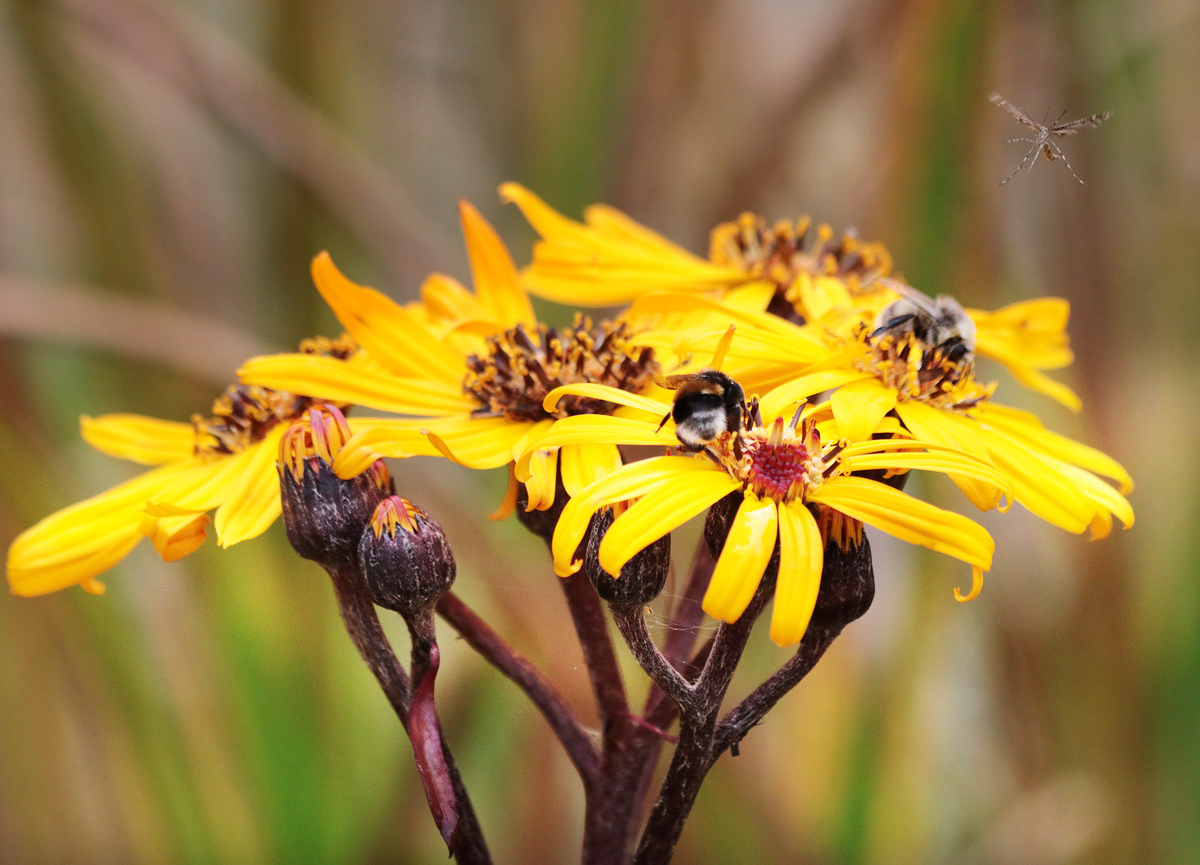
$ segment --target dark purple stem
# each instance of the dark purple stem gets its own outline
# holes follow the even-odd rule
[[[348,633],[360,655],[374,674],[401,723],[407,732],[409,706],[412,694],[411,684],[381,627],[376,610],[356,563],[328,568],[341,614]],[[460,865],[490,865],[491,861],[482,832],[465,787],[448,748],[443,740],[443,751],[458,807],[458,824],[452,840],[451,853]]]
[[[693,707],[698,697],[696,686],[688,682],[655,645],[646,625],[642,606],[618,606],[614,605],[609,608],[614,620],[628,647],[642,668],[660,689],[685,711]]]
[[[715,732],[711,758],[714,762],[726,750],[740,741],[753,726],[811,671],[840,632],[842,628],[826,628],[810,627],[798,647],[796,654],[782,667],[759,686],[721,720]]]
[[[525,658],[493,630],[460,599],[452,593],[447,593],[438,602],[437,611],[445,620],[472,648],[514,682],[530,699],[541,712],[563,745],[569,757],[586,785],[594,784],[600,770],[600,757],[587,732],[570,711],[557,689]]]
[[[582,574],[578,573],[560,580],[583,652],[602,725],[607,728],[613,719],[627,717],[629,710],[623,679],[614,650],[601,602],[593,587]]]
[[[661,865],[670,861],[686,820],[712,762],[713,742],[720,706],[757,618],[774,586],[774,574],[769,571],[748,607],[735,623],[721,625],[703,671],[695,683],[696,701],[689,706],[681,706],[679,742],[653,809],[648,820],[634,861],[635,865]]]

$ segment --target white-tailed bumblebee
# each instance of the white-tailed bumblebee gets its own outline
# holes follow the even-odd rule
[[[667,377],[665,386],[676,391],[671,411],[662,419],[659,428],[670,418],[675,422],[677,437],[683,449],[694,452],[702,451],[723,432],[737,432],[743,428],[747,407],[743,389],[736,381],[721,372],[709,369],[697,373]]]
[[[957,301],[951,297],[942,295],[934,299],[911,287],[901,283],[889,282],[889,286],[901,294],[901,298],[885,307],[877,317],[871,337],[876,338],[888,332],[895,334],[912,333],[914,338],[928,347],[942,350],[943,357],[954,363],[972,360],[975,347],[976,325]]]

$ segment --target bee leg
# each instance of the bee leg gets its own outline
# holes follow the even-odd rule
[[[671,418],[673,412],[668,411],[663,417],[655,431],[658,432],[662,429],[666,422]]]
[[[870,334],[870,338],[874,338],[879,336],[885,332],[917,317],[915,313],[908,314],[895,317],[886,323],[877,328]]]

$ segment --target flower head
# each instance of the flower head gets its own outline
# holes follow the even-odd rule
[[[901,472],[917,468],[963,473],[1006,492],[1008,484],[997,471],[957,449],[905,438],[853,442],[831,436],[832,425],[818,420],[820,408],[794,407],[791,412],[763,414],[752,401],[747,429],[720,432],[704,451],[694,456],[672,455],[653,457],[622,467],[590,485],[566,503],[552,545],[556,572],[565,576],[580,568],[574,556],[595,512],[622,503],[632,503],[616,516],[598,549],[599,565],[614,576],[641,550],[727,496],[738,498],[737,509],[702,604],[706,613],[729,623],[740,618],[758,587],[778,542],[779,562],[770,637],[782,646],[802,638],[817,599],[825,546],[831,539],[852,544],[862,522],[903,539],[954,556],[973,567],[973,597],[991,563],[994,546],[987,532],[971,520],[927,504],[881,482],[855,475],[867,471]],[[610,393],[609,397],[643,413],[644,418],[566,418],[547,438],[547,442],[604,441],[631,444],[671,444],[671,427],[659,428],[672,406],[659,401]],[[549,395],[547,403],[581,389],[569,385]]]
[[[213,522],[222,547],[261,535],[280,514],[280,501],[274,465],[279,439],[290,421],[303,415],[314,399],[294,393],[262,387],[231,385],[214,403],[210,415],[196,415],[190,424],[126,414],[82,418],[82,435],[90,445],[110,455],[156,468],[45,518],[16,538],[8,551],[7,576],[11,590],[18,595],[38,595],[77,584],[94,593],[104,589],[96,578],[121,560],[146,536],[166,561],[178,560],[196,550],[207,537],[207,526]],[[303,345],[304,356],[322,358],[346,368],[354,347],[347,341],[312,340]],[[207,515],[215,509],[215,522]]]
[[[867,439],[898,419],[903,429],[919,439],[961,449],[991,463],[1012,482],[1015,501],[1056,526],[1077,533],[1090,529],[1096,538],[1108,534],[1115,517],[1127,526],[1133,524],[1133,511],[1123,494],[1132,488],[1132,479],[1121,465],[1102,452],[1047,430],[1036,416],[995,402],[996,385],[978,380],[974,356],[930,344],[913,330],[874,327],[861,321],[841,332],[791,324],[772,316],[712,304],[723,311],[725,324],[734,319],[739,326],[727,350],[727,367],[751,388],[777,385],[762,401],[765,415],[830,390],[829,407],[839,435],[854,439]],[[996,488],[950,473],[953,480],[979,509],[996,506]],[[711,350],[725,335],[712,325],[689,347],[698,354]],[[649,305],[665,305],[669,299],[661,297],[640,302]],[[1120,489],[1115,489],[1096,475],[1112,478]]]
[[[314,281],[329,305],[369,359],[350,376],[322,359],[291,355],[254,358],[239,371],[242,380],[272,387],[305,388],[326,393],[339,400],[410,416],[403,419],[364,419],[334,464],[339,475],[352,477],[378,456],[443,455],[472,468],[503,467],[530,448],[562,417],[613,412],[614,403],[577,395],[547,411],[543,399],[552,389],[567,383],[600,383],[628,391],[652,390],[659,369],[651,349],[635,344],[626,321],[595,321],[579,315],[571,327],[555,329],[537,321],[509,256],[497,235],[472,206],[462,203],[460,213],[475,284],[474,294],[440,274],[426,282],[422,302],[402,307],[375,290],[351,282],[336,269],[328,255],[319,255],[313,264]],[[550,508],[559,478],[570,493],[621,464],[619,452],[611,444],[538,449],[533,472],[525,479],[529,510]],[[510,504],[517,498],[515,485],[510,490]]]

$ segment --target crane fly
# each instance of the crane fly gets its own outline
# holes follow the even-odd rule
[[[1035,137],[1031,138],[1025,137],[1009,139],[1003,143],[1026,142],[1033,145],[1013,173],[1000,183],[1002,185],[1008,182],[1027,166],[1027,173],[1030,172],[1039,154],[1044,155],[1049,162],[1061,158],[1074,178],[1082,184],[1085,183],[1074,171],[1064,153],[1052,139],[1056,136],[1075,135],[1078,131],[1097,127],[1112,115],[1109,111],[1061,123],[1061,114],[1059,120],[1049,125],[1035,121],[1021,108],[1009,102],[997,93],[989,95],[989,100],[1005,110],[1018,121],[1031,129]]]

